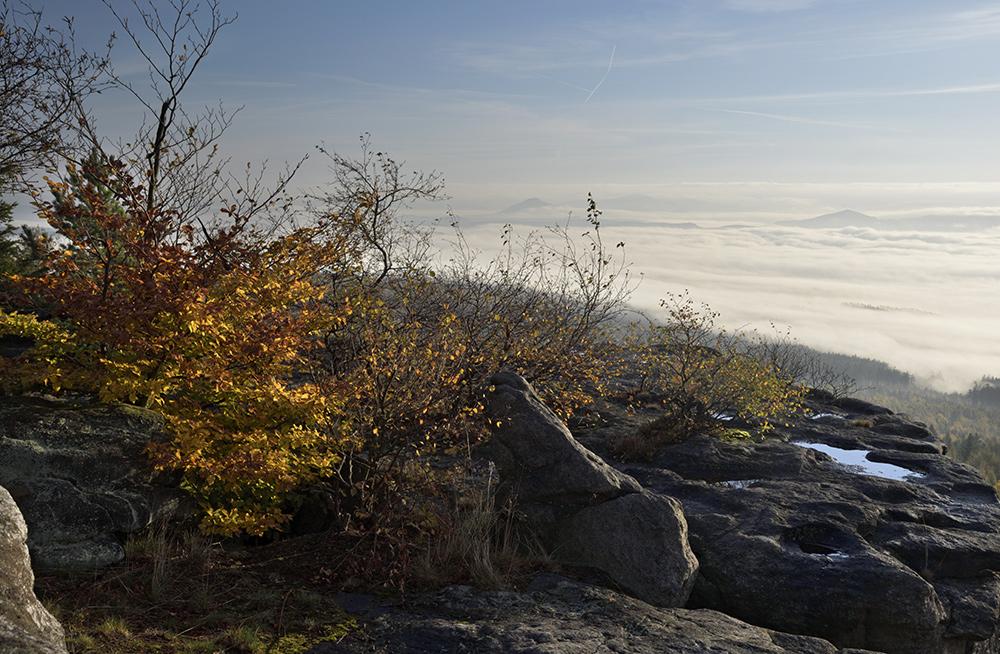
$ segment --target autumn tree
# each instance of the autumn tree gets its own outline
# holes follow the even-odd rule
[[[135,184],[121,164],[108,167],[84,169],[81,178],[100,178],[100,184],[81,184],[74,192],[78,202],[39,202],[40,214],[74,247],[53,252],[46,263],[50,273],[40,278],[10,277],[23,305],[39,299],[65,318],[42,322],[30,314],[0,314],[0,331],[37,340],[34,348],[15,359],[2,362],[7,393],[41,389],[51,393],[92,395],[101,401],[137,403],[166,415],[174,441],[155,450],[157,466],[183,471],[187,488],[203,503],[203,528],[213,533],[261,533],[282,526],[300,487],[328,472],[338,459],[344,435],[329,427],[328,412],[339,412],[335,399],[318,393],[312,383],[292,383],[294,365],[315,342],[311,334],[344,317],[323,302],[323,289],[310,282],[316,273],[349,253],[343,243],[315,242],[313,230],[302,230],[271,242],[261,237],[244,216],[232,215],[229,228],[207,242],[177,213],[167,210],[147,211],[145,186]],[[63,197],[70,191],[58,182],[51,182],[54,197]],[[81,269],[81,252],[90,267]],[[113,203],[103,192],[113,191]],[[97,229],[78,229],[84,223]]]
[[[2,332],[34,338],[36,346],[22,358],[3,362],[9,371],[6,392],[43,391],[139,404],[161,412],[168,418],[174,442],[154,452],[159,466],[184,471],[185,485],[202,502],[204,529],[217,533],[260,533],[280,527],[287,519],[301,485],[321,475],[337,460],[343,434],[325,414],[337,411],[336,398],[316,394],[314,385],[293,382],[293,366],[315,343],[313,333],[341,320],[338,303],[322,302],[324,290],[311,282],[322,269],[350,269],[347,243],[318,237],[316,230],[302,229],[274,239],[258,230],[257,218],[271,207],[285,180],[279,180],[278,190],[266,191],[252,172],[244,181],[222,176],[215,146],[233,114],[208,110],[200,116],[189,115],[180,104],[181,95],[218,34],[231,20],[222,16],[218,4],[173,0],[169,4],[133,2],[139,25],[106,2],[123,31],[149,65],[151,89],[133,87],[105,62],[99,66],[108,86],[126,90],[148,110],[146,121],[133,141],[110,146],[100,135],[94,117],[76,112],[77,132],[89,145],[90,157],[70,159],[64,176],[50,175],[47,201],[39,189],[34,195],[39,214],[61,238],[61,246],[46,257],[44,277],[8,276],[7,301],[23,309],[47,307],[59,318],[42,322],[23,312],[2,315]]]

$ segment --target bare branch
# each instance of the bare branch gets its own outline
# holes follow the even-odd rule
[[[156,208],[202,211],[219,199],[221,168],[215,160],[216,143],[240,109],[227,113],[223,108],[208,109],[200,116],[189,116],[180,106],[180,96],[203,61],[221,29],[233,23],[236,17],[222,17],[217,0],[209,0],[204,3],[187,0],[168,0],[172,15],[167,17],[153,1],[143,4],[136,0],[132,2],[142,24],[141,32],[132,26],[128,18],[116,9],[110,0],[102,0],[149,66],[150,88],[140,91],[108,67],[106,71],[117,87],[127,90],[155,117],[154,126],[145,125],[123,155],[136,166],[142,165],[147,179],[146,211],[151,212]]]
[[[363,134],[360,138],[362,149],[360,158],[352,159],[327,150],[320,145],[316,148],[332,161],[330,168],[334,180],[324,188],[307,196],[315,219],[322,224],[327,217],[338,216],[342,225],[344,220],[356,221],[356,245],[366,259],[364,268],[377,285],[395,269],[421,258],[414,256],[413,240],[420,240],[417,228],[398,219],[398,212],[418,201],[427,200],[436,201],[446,199],[443,177],[437,171],[403,173],[404,162],[396,162],[384,153],[372,151],[369,134]]]
[[[108,59],[76,48],[72,20],[66,18],[62,30],[43,24],[42,13],[25,4],[4,0],[0,9],[0,175],[9,176],[43,166],[52,166],[61,158],[75,159],[80,152],[88,149],[80,137],[89,119],[83,104],[84,98],[107,87],[100,74]]]

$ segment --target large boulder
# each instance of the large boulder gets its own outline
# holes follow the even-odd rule
[[[538,576],[525,592],[495,591],[479,592],[467,586],[451,586],[431,594],[411,598],[404,606],[380,605],[372,598],[345,595],[337,598],[347,612],[360,613],[367,626],[338,641],[318,643],[305,654],[358,654],[375,651],[402,654],[425,654],[429,652],[475,652],[479,654],[576,654],[580,653],[623,654],[864,654],[859,650],[842,650],[821,639],[755,627],[715,611],[654,607],[642,601],[602,588],[546,574]]]
[[[812,411],[763,440],[726,441],[704,435],[659,450],[652,464],[623,464],[617,467],[638,479],[649,491],[680,499],[689,528],[691,546],[700,563],[699,576],[688,606],[714,609],[760,627],[823,638],[840,647],[866,648],[896,654],[992,654],[1000,651],[997,624],[1000,613],[1000,506],[995,492],[975,470],[942,456],[942,445],[924,426],[857,401],[812,407]]]
[[[614,499],[628,493],[641,492],[642,488],[634,479],[616,470],[576,441],[567,427],[540,399],[529,383],[518,374],[504,372],[491,377],[492,389],[488,396],[487,411],[494,427],[489,450],[507,488],[515,490],[520,504],[587,505]]]
[[[7,654],[67,654],[62,627],[38,600],[33,591],[34,578],[26,545],[27,527],[13,499],[6,489],[0,486],[0,652]]]
[[[687,526],[678,501],[671,498],[646,492],[634,479],[614,469],[577,442],[559,418],[540,401],[530,384],[518,375],[504,372],[493,377],[487,407],[494,428],[489,449],[502,481],[501,492],[513,496],[530,521],[540,539],[559,561],[600,570],[619,586],[643,600],[661,606],[682,606],[687,600],[696,578],[697,562],[688,544]]]
[[[0,398],[0,484],[9,490],[29,526],[28,546],[36,568],[93,568],[115,563],[123,558],[122,536],[175,511],[183,499],[174,478],[153,471],[146,449],[147,442],[165,439],[163,419],[159,414],[132,406],[95,404],[78,406],[36,398]]]

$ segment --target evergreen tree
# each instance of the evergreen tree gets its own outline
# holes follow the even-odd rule
[[[8,274],[15,272],[18,252],[18,243],[15,236],[16,228],[13,224],[12,212],[15,205],[0,199],[0,274]]]
[[[130,219],[118,196],[122,191],[117,177],[111,173],[111,168],[100,151],[95,149],[79,167],[72,164],[67,165],[66,182],[51,185],[54,210],[49,222],[55,230],[67,238],[67,245],[82,276],[92,278],[112,269],[125,262],[126,256],[122,233],[108,227],[109,222],[100,222],[93,216],[113,216],[119,225],[127,223]]]
[[[17,274],[34,276],[40,274],[48,247],[42,230],[25,225],[19,227],[13,223],[13,210],[16,204],[0,198],[0,285],[6,276]],[[0,180],[0,195],[10,187],[4,180]]]

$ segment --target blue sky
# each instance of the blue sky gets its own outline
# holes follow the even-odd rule
[[[848,207],[884,217],[940,211],[1000,212],[1000,161],[995,150],[1000,132],[1000,3],[911,0],[775,0],[607,1],[410,2],[374,0],[364,2],[221,0],[222,12],[240,17],[223,30],[185,99],[188,108],[217,103],[245,107],[225,144],[237,160],[293,161],[320,142],[347,154],[356,151],[358,135],[369,131],[373,144],[416,168],[441,170],[458,212],[495,211],[531,196],[583,206],[587,191],[599,198],[643,193],[662,201],[664,213],[759,220],[811,216]],[[99,41],[115,24],[99,0],[63,0],[44,3],[49,18],[75,12],[81,36]],[[135,109],[126,98],[110,98],[104,115],[108,133],[128,125]],[[122,70],[142,71],[129,44],[121,41],[114,58]],[[299,177],[303,186],[323,181],[326,164],[315,158]]]

